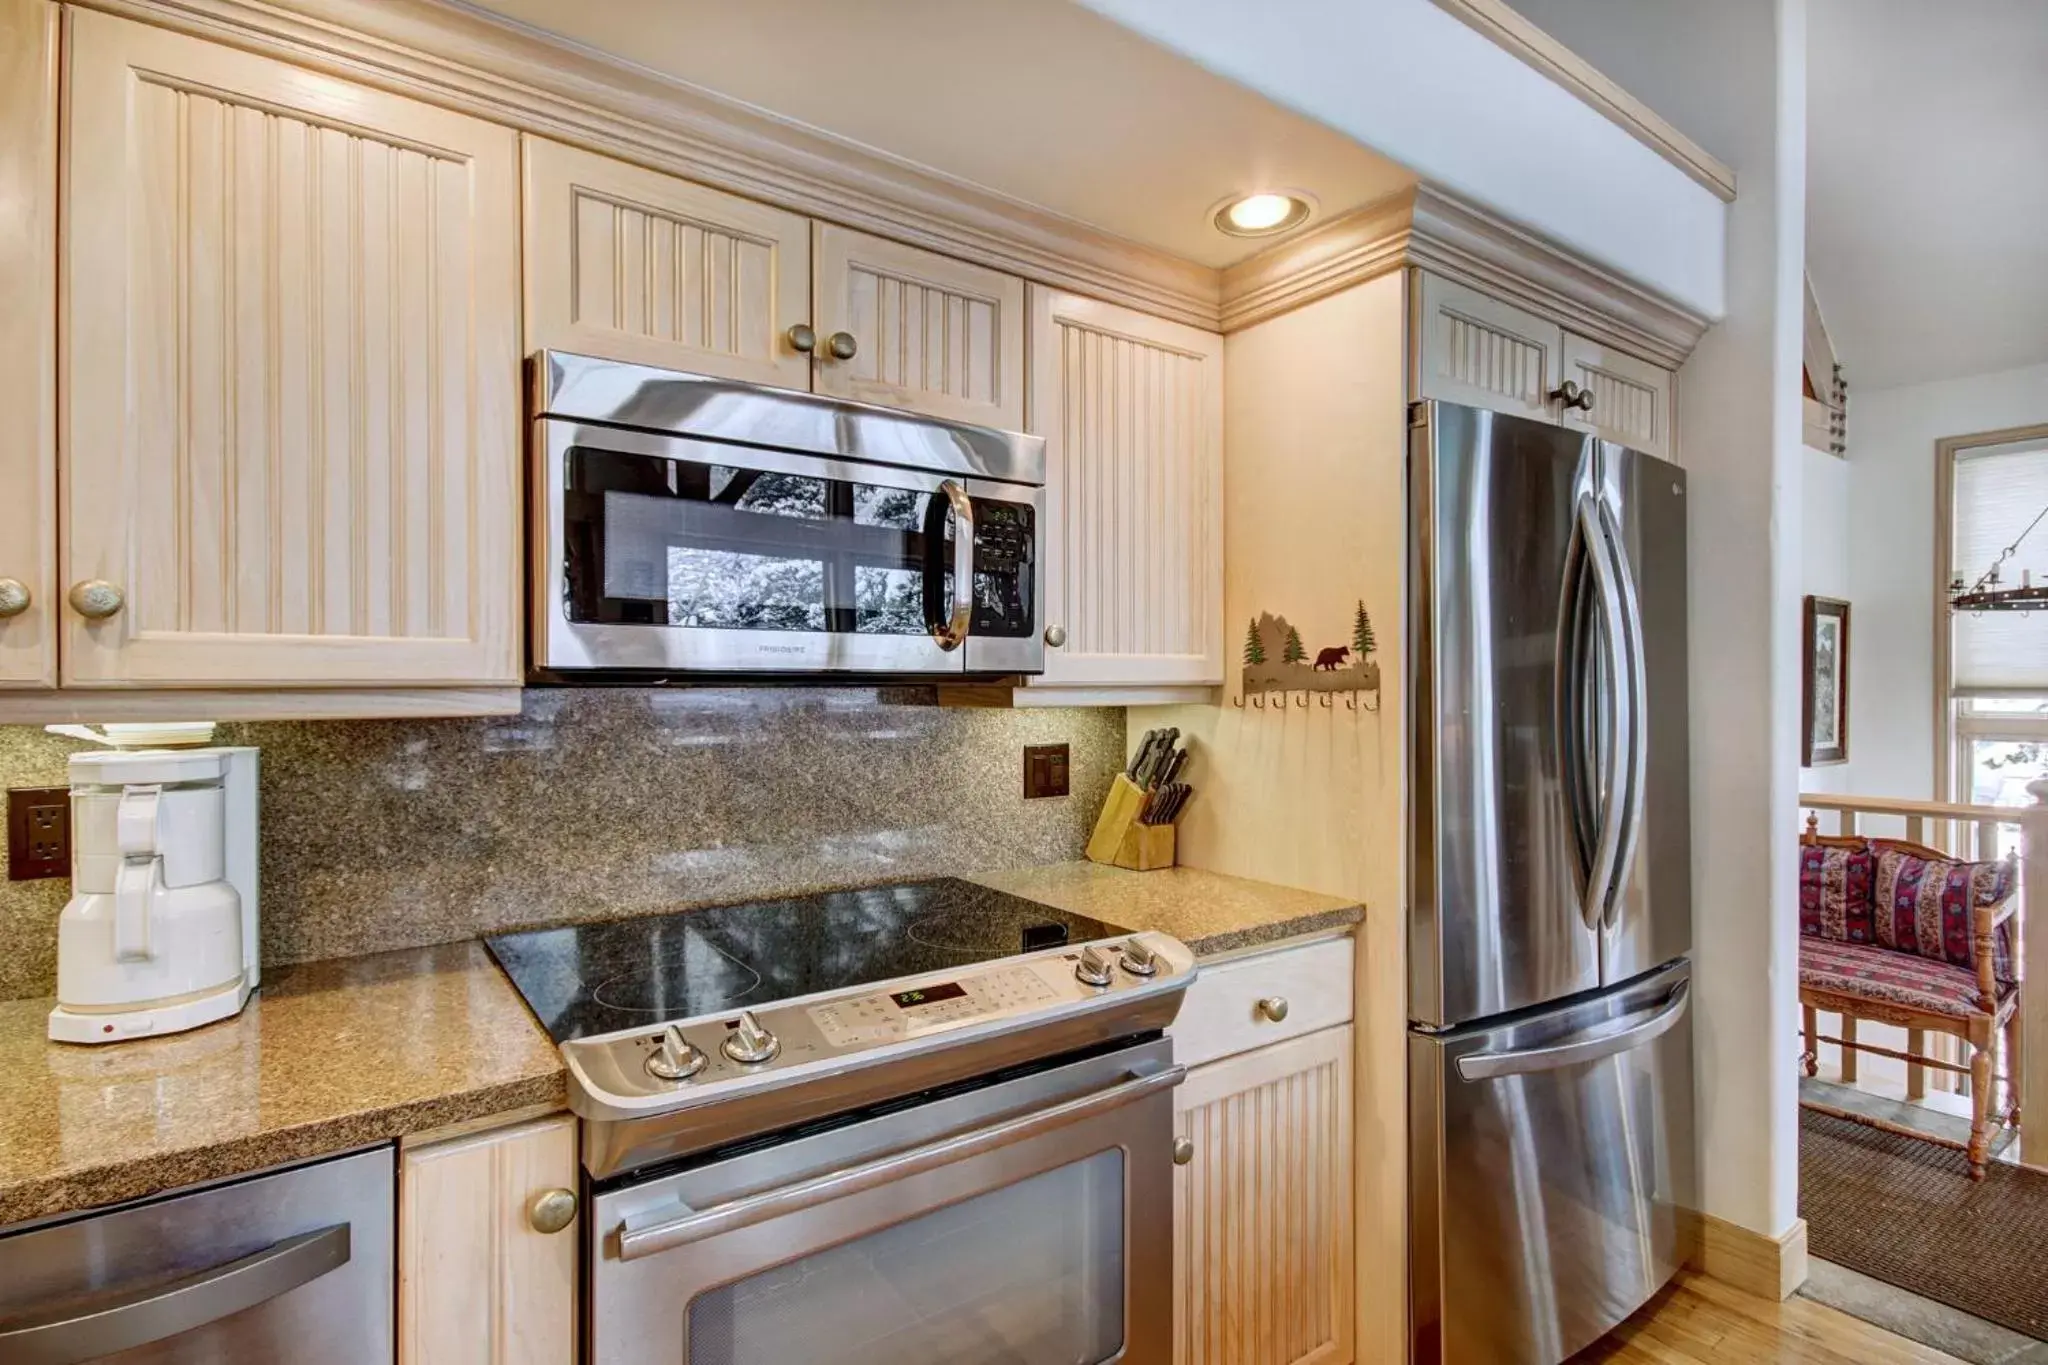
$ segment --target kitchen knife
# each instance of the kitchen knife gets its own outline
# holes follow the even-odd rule
[[[1157,730],[1148,730],[1141,739],[1140,744],[1134,752],[1126,770],[1126,775],[1132,782],[1137,782],[1157,734]]]
[[[1187,759],[1189,751],[1186,747],[1172,751],[1159,777],[1159,785],[1165,786],[1175,782],[1180,771]]]

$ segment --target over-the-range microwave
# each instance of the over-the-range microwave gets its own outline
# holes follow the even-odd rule
[[[1045,455],[1043,439],[709,377],[547,350],[534,356],[530,372],[534,477],[531,505],[532,671],[537,678],[694,681],[709,677],[809,674],[924,679],[1000,676],[1041,672]]]

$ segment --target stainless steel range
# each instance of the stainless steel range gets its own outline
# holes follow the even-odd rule
[[[901,1362],[1166,1362],[1171,1356],[1173,1089],[1183,1076],[1163,1035],[1197,969],[1187,948],[1165,935],[1131,932],[964,882],[938,881],[496,937],[490,947],[563,1050],[586,1168],[586,1355],[591,1365],[897,1365]]]

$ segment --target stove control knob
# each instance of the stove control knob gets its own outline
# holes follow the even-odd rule
[[[1157,973],[1159,965],[1158,955],[1147,945],[1136,938],[1126,943],[1123,949],[1120,964],[1124,971],[1139,977],[1152,977]]]
[[[666,1029],[656,1050],[647,1058],[646,1067],[649,1073],[660,1079],[673,1082],[685,1080],[701,1072],[708,1063],[706,1055],[686,1039],[678,1027],[670,1025]]]
[[[765,1062],[775,1057],[780,1052],[780,1042],[758,1019],[752,1011],[741,1011],[736,1028],[729,1033],[722,1046],[726,1056],[743,1064],[755,1064]]]
[[[1111,984],[1113,965],[1108,954],[1099,947],[1090,946],[1084,949],[1075,968],[1075,977],[1085,984],[1098,987],[1105,987]]]

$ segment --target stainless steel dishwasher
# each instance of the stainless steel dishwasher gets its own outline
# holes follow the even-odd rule
[[[394,1357],[394,1154],[385,1147],[29,1228],[0,1238],[0,1360],[9,1365],[63,1365],[102,1361],[123,1365],[207,1365],[284,1362],[294,1365],[390,1365]]]

